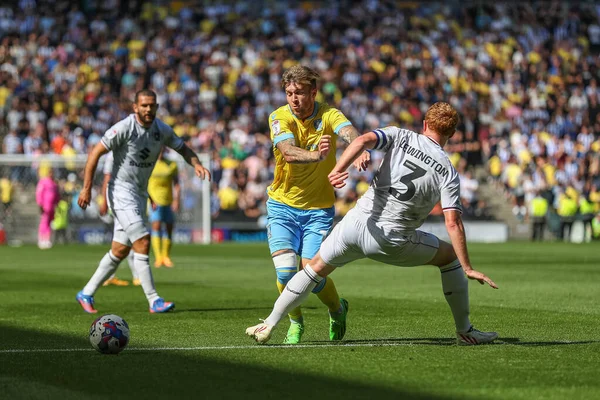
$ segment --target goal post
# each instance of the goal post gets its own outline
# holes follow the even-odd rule
[[[69,222],[68,235],[71,241],[93,244],[106,242],[112,238],[112,220],[99,216],[99,207],[102,200],[101,189],[103,178],[103,168],[106,156],[101,157],[93,180],[91,205],[84,211],[77,204],[77,199],[83,183],[84,169],[88,155],[65,156],[49,154],[36,156],[28,155],[12,155],[0,154],[0,178],[3,182],[0,186],[0,199],[10,198],[9,204],[0,203],[0,221],[8,243],[36,243],[39,220],[39,208],[36,203],[35,190],[40,174],[52,168],[62,197],[69,205]],[[211,182],[196,177],[193,168],[187,164],[179,154],[171,151],[167,157],[178,164],[179,180],[181,191],[179,212],[176,217],[173,241],[177,243],[198,243],[207,244],[211,242]],[[202,165],[209,169],[211,161],[208,153],[197,153]],[[10,195],[3,196],[3,191],[10,190]]]
[[[168,158],[178,163],[179,181],[181,190],[180,201],[180,215],[177,216],[176,223],[182,224],[192,231],[191,242],[207,244],[211,243],[211,183],[207,180],[203,180],[196,175],[193,167],[186,163],[183,157],[173,151],[170,151]],[[198,158],[204,167],[210,170],[211,162],[209,153],[197,153]],[[185,241],[183,237],[181,241]]]

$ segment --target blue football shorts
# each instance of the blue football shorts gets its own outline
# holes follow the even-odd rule
[[[152,210],[150,217],[150,222],[158,222],[158,221],[171,224],[174,223],[174,214],[170,206],[157,206],[155,210]]]
[[[298,209],[270,199],[267,202],[267,221],[268,243],[271,254],[279,250],[290,249],[303,258],[312,259],[318,252],[321,244],[332,228],[335,211],[334,207],[322,209],[308,210]]]

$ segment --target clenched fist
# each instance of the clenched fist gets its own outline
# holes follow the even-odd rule
[[[320,160],[324,160],[328,155],[330,151],[331,147],[331,136],[329,135],[323,135],[320,140],[318,147],[318,149]]]

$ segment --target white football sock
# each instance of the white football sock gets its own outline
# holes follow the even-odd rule
[[[116,271],[121,260],[120,260],[115,256],[113,254],[110,250],[101,260],[97,269],[86,285],[82,291],[84,295],[90,296],[94,295],[95,291]]]
[[[153,278],[150,267],[149,262],[149,256],[144,254],[134,253],[134,267],[137,273],[138,279],[140,279],[141,285],[146,296],[150,306],[152,306],[155,300],[159,298],[159,297],[155,288]]]
[[[442,281],[442,287],[446,300],[450,307],[455,321],[457,332],[465,332],[469,330],[471,326],[469,315],[469,305],[468,280],[459,261],[455,261],[440,268]]]
[[[287,284],[285,288],[275,303],[272,311],[265,321],[268,325],[275,326],[293,309],[301,304],[308,296],[315,287],[323,278],[313,271],[309,264],[303,270],[298,272],[294,276]]]
[[[127,257],[127,259],[128,265],[131,271],[133,279],[137,279],[137,273],[134,264],[134,252],[132,251],[130,251]]]

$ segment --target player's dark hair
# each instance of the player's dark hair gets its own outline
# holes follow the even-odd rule
[[[155,92],[149,89],[144,89],[137,91],[135,95],[134,102],[137,104],[139,97],[143,96],[148,97],[153,97],[156,101],[157,97],[157,96]]]

